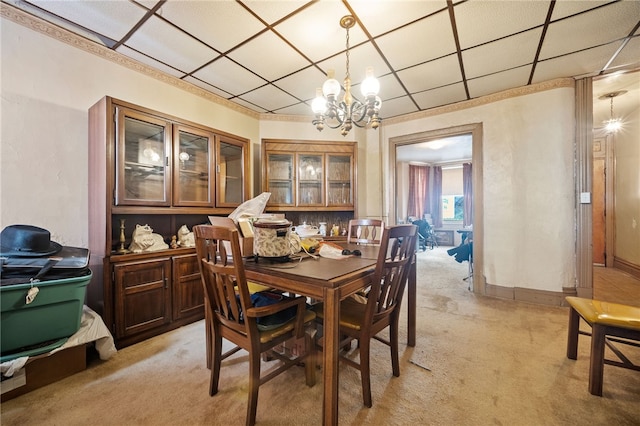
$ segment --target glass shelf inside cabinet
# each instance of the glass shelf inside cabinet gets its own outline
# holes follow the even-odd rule
[[[299,187],[299,205],[317,205],[322,204],[322,186],[320,182],[311,182],[308,181],[304,182],[300,182]]]
[[[353,172],[352,171],[352,157],[349,155],[328,155],[328,205],[353,205],[353,200],[351,184]]]
[[[218,202],[222,205],[240,205],[244,200],[244,182],[243,177],[244,149],[242,146],[225,142],[220,142],[218,160]]]
[[[125,117],[124,130],[124,141],[120,148],[124,150],[122,173],[124,189],[122,201],[152,201],[167,202],[166,173],[165,159],[167,155],[165,148],[165,138],[166,128],[162,125],[136,119],[129,117]]]
[[[298,154],[298,205],[324,205],[323,188],[323,160],[324,156],[321,154]]]
[[[342,182],[330,181],[329,186],[328,195],[329,199],[328,201],[330,205],[349,205],[353,204],[351,193],[351,186],[349,181]]]
[[[182,130],[179,133],[179,144],[177,161],[179,180],[179,198],[178,203],[192,202],[201,203],[210,203],[210,177],[209,173],[210,167],[209,161],[210,157],[210,142],[209,137],[190,133]]]
[[[271,194],[268,204],[279,205],[290,205],[294,204],[293,159],[293,155],[289,154],[276,154],[270,153],[268,156],[268,169],[267,173],[268,179],[268,190]]]

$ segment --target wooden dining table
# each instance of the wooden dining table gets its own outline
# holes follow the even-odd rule
[[[340,301],[360,290],[369,286],[373,276],[378,255],[378,246],[360,246],[340,244],[345,248],[361,250],[361,255],[338,260],[317,256],[313,257],[303,254],[301,258],[282,263],[273,262],[263,258],[250,258],[245,260],[245,272],[247,280],[265,284],[277,289],[308,297],[324,302],[324,312],[323,333],[324,337],[323,360],[323,425],[338,425],[339,336]],[[408,281],[408,346],[415,346],[416,278],[415,257]]]

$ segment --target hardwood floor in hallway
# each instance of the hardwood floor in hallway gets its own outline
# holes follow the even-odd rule
[[[635,306],[640,306],[640,279],[618,269],[599,266],[593,266],[593,273],[594,299]]]

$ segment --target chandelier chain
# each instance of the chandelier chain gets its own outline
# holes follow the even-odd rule
[[[350,78],[350,56],[349,58],[350,53],[349,50],[350,46],[349,31],[349,27],[346,27],[346,78]]]
[[[610,99],[610,116],[612,120],[613,118],[614,113],[613,108],[613,96],[611,96]]]

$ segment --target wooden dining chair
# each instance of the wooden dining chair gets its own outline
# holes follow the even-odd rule
[[[400,376],[398,348],[398,332],[400,308],[409,273],[416,249],[417,229],[415,225],[406,224],[384,228],[374,276],[365,303],[360,302],[352,298],[347,298],[340,303],[340,335],[344,336],[338,346],[343,348],[354,339],[358,341],[359,355],[359,363],[341,354],[341,361],[360,370],[364,405],[368,407],[372,406],[370,375],[370,343],[372,338],[390,346],[393,376]],[[314,307],[319,319],[324,319],[323,304],[318,304]],[[389,327],[389,340],[377,335],[379,332]]]
[[[381,240],[382,235],[384,228],[384,221],[377,219],[351,219],[348,224],[347,243],[358,244],[379,245]]]
[[[249,392],[246,425],[255,425],[259,386],[265,383],[291,367],[310,357],[310,361],[315,358],[315,348],[311,338],[305,331],[305,325],[313,321],[316,316],[314,312],[306,309],[306,299],[302,297],[289,298],[279,294],[250,293],[246,278],[240,249],[237,229],[207,225],[199,225],[194,227],[197,254],[201,264],[201,272],[206,298],[206,329],[210,336],[207,341],[211,346],[208,351],[210,355],[211,373],[209,395],[217,394],[222,360],[244,348],[249,354]],[[289,339],[305,337],[306,352],[292,359],[272,350],[273,348]],[[315,385],[315,362],[305,362],[307,386]],[[275,360],[276,364],[261,376],[261,354],[266,354]],[[237,346],[222,354],[222,338],[231,342]],[[257,306],[254,300],[279,299],[272,304]]]

